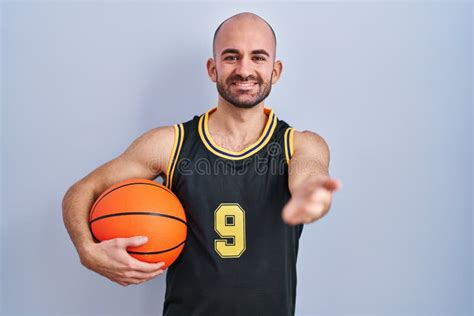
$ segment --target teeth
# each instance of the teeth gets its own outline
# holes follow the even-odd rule
[[[250,86],[256,84],[254,83],[244,83],[236,82],[238,83],[233,83],[240,86]]]

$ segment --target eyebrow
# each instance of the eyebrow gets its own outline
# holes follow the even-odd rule
[[[229,48],[222,51],[221,55],[228,54],[238,54],[240,53],[239,50],[231,48]],[[262,54],[268,56],[266,57],[270,57],[269,53],[266,50],[262,49],[257,49],[259,50],[254,50],[250,53],[253,54]]]

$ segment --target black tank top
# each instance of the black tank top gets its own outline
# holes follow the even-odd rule
[[[294,315],[297,283],[296,266],[299,240],[304,225],[291,226],[284,223],[281,216],[283,207],[290,198],[288,186],[288,163],[293,153],[293,137],[294,129],[282,120],[278,119],[271,108],[263,108],[268,118],[262,134],[256,142],[238,153],[218,146],[210,136],[207,126],[209,114],[216,110],[216,107],[186,122],[175,125],[175,141],[168,165],[165,185],[177,195],[185,209],[188,223],[188,233],[184,248],[178,259],[167,269],[166,288],[163,316],[221,315],[232,316]]]

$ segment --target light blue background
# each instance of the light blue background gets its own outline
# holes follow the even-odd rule
[[[298,130],[310,129],[323,136],[331,148],[331,175],[342,180],[343,190],[335,194],[331,212],[324,218],[306,227],[302,235],[298,269],[297,315],[468,315],[473,311],[472,178],[472,4],[468,2],[407,2],[267,3],[253,4],[125,2],[97,1],[67,3],[55,2],[10,1],[2,3],[2,154],[1,297],[2,315],[161,315],[165,284],[165,275],[144,284],[124,288],[82,267],[62,222],[61,200],[68,187],[98,166],[120,154],[138,135],[154,127],[186,121],[216,104],[216,86],[208,79],[204,64],[211,54],[212,34],[222,20],[240,11],[254,11],[273,25],[278,38],[278,57],[285,64],[281,81],[275,86],[265,104]]]

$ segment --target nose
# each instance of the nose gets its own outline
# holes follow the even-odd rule
[[[250,59],[244,56],[238,62],[236,66],[235,73],[245,79],[252,74],[252,67]]]

